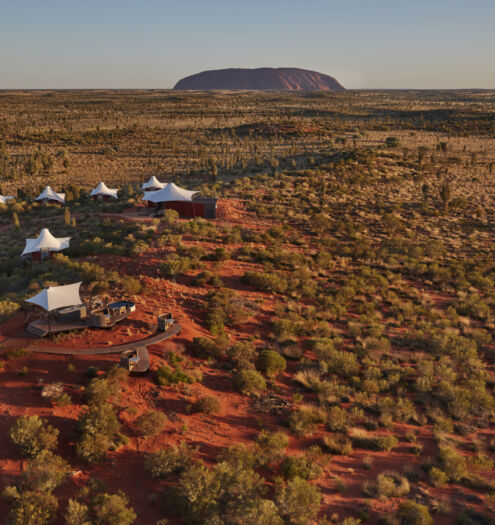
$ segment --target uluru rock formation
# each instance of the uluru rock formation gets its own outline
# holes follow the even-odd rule
[[[206,71],[183,78],[174,86],[174,90],[306,90],[310,91],[321,90],[342,90],[346,89],[334,78],[318,72],[295,68],[263,68],[251,69],[231,68],[216,70]]]

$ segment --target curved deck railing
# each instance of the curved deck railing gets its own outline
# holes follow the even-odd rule
[[[64,355],[96,355],[103,354],[120,353],[124,351],[129,350],[137,346],[147,346],[161,342],[179,334],[182,328],[180,324],[174,323],[170,328],[164,331],[157,330],[156,332],[147,338],[109,347],[81,349],[57,347],[32,346],[28,347],[29,351],[40,353],[44,353]]]

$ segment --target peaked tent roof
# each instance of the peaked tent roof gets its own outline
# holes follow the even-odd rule
[[[164,188],[167,184],[168,183],[163,183],[159,181],[156,177],[157,176],[152,176],[148,181],[142,184],[142,191],[147,190],[151,188],[156,188],[160,189]]]
[[[119,189],[110,189],[106,186],[104,182],[100,182],[95,189],[92,190],[90,194],[91,197],[100,195],[109,196],[118,199],[117,193]]]
[[[73,284],[46,288],[41,292],[25,301],[39,306],[48,311],[50,311],[69,306],[73,306],[81,304],[81,301],[79,293],[81,282]]]
[[[59,202],[63,204],[65,203],[65,193],[57,193],[52,190],[50,186],[46,186],[42,193],[37,197],[34,199],[35,201],[40,200],[53,200]]]
[[[15,198],[12,196],[4,196],[0,195],[0,204],[6,204],[6,201]]]
[[[189,202],[193,200],[192,197],[199,191],[192,191],[181,188],[177,186],[173,183],[169,183],[161,189],[157,191],[153,192],[145,192],[144,196],[142,200],[153,202],[185,201]]]
[[[25,249],[20,256],[42,250],[55,251],[59,251],[68,248],[69,246],[70,237],[58,238],[54,237],[47,228],[43,228],[36,239],[26,239]]]

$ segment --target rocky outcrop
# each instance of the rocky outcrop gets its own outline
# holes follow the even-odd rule
[[[174,90],[305,90],[309,91],[322,90],[342,90],[346,89],[334,78],[318,72],[295,68],[268,68],[246,69],[233,68],[226,69],[206,71],[183,78],[174,86]]]

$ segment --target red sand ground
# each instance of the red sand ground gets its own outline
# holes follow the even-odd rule
[[[205,326],[202,303],[209,288],[190,286],[191,278],[179,278],[176,283],[161,277],[159,266],[168,250],[155,248],[137,259],[125,257],[97,256],[95,261],[120,273],[138,276],[145,285],[145,294],[134,297],[137,309],[130,317],[110,331],[89,330],[53,339],[39,340],[23,332],[24,320],[22,313],[0,325],[0,342],[4,350],[28,348],[31,344],[83,348],[116,344],[143,338],[152,332],[157,313],[171,311],[183,327],[181,334],[173,339],[150,347],[151,371],[146,377],[131,377],[128,386],[115,402],[124,433],[131,437],[130,444],[116,452],[108,453],[108,460],[96,466],[89,466],[79,461],[74,452],[76,422],[81,408],[83,387],[87,380],[84,372],[91,364],[105,371],[118,362],[118,355],[92,356],[65,356],[38,354],[6,362],[5,370],[0,371],[0,479],[2,488],[21,473],[25,462],[8,439],[7,430],[19,415],[40,414],[60,430],[60,452],[80,474],[58,491],[63,509],[67,498],[74,495],[90,477],[99,477],[111,492],[123,489],[139,514],[138,524],[149,525],[164,516],[159,504],[151,505],[149,495],[158,494],[168,483],[152,480],[144,471],[143,463],[146,452],[185,441],[198,447],[198,456],[208,461],[214,460],[221,449],[235,443],[252,441],[261,428],[285,430],[281,417],[257,412],[252,406],[252,400],[233,391],[228,372],[203,360],[193,359],[186,350],[186,358],[204,373],[203,383],[172,388],[158,388],[153,380],[153,371],[165,361],[162,354],[170,349],[181,353],[195,337],[210,335]],[[359,505],[365,502],[361,489],[362,482],[386,469],[401,470],[405,464],[418,465],[421,460],[412,453],[410,444],[403,440],[392,453],[357,450],[349,457],[334,457],[326,466],[323,476],[316,482],[323,492],[322,512],[344,516],[357,514]],[[271,317],[277,304],[277,297],[254,291],[242,285],[238,279],[246,270],[256,268],[254,264],[231,260],[222,263],[212,263],[225,283],[249,301],[258,300],[258,310],[241,328],[229,331],[232,340],[254,337],[261,343],[269,335]],[[136,435],[132,424],[139,414],[150,408],[162,409],[170,419],[166,430],[156,437],[146,439]],[[221,215],[230,223],[253,229],[265,229],[269,224],[249,215],[239,201],[222,203]],[[74,403],[66,407],[55,407],[41,399],[39,385],[62,381],[72,398]],[[221,413],[211,416],[191,414],[188,407],[202,395],[216,395],[221,401]],[[276,381],[277,394],[290,401],[298,389],[291,377],[296,365],[290,362],[288,368]],[[309,439],[290,438],[289,454],[301,454],[310,444],[321,443],[322,429]],[[431,429],[423,427],[417,440],[432,457],[435,452]],[[425,486],[429,493],[439,497],[453,496],[458,488],[432,489]],[[372,509],[382,512],[389,510],[390,501],[371,500]],[[401,425],[393,431],[399,437],[416,428]],[[336,479],[340,479],[347,487],[344,493],[336,491]],[[366,470],[363,466],[363,457],[372,457],[372,469]],[[0,515],[5,517],[8,507],[0,497]],[[215,248],[213,244],[188,241],[186,236],[185,244],[200,244],[209,249]],[[449,523],[448,519],[435,518],[436,523]],[[75,370],[69,371],[68,364],[75,366]],[[25,366],[27,373],[19,375]],[[132,214],[125,213],[129,221]]]

